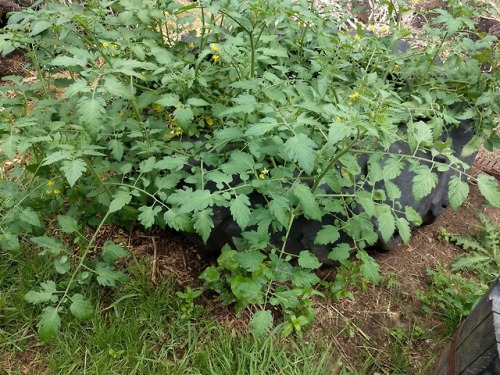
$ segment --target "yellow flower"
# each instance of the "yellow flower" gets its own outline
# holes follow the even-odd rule
[[[167,11],[166,13],[165,11],[165,16],[168,17],[170,17],[170,13]]]
[[[213,43],[211,45],[210,43],[210,48],[212,52],[215,52],[219,50],[217,45]]]
[[[401,67],[397,64],[395,64],[394,69],[396,70],[400,68]]]
[[[53,186],[54,184],[55,183],[51,180],[50,179],[47,183],[48,186]]]
[[[104,49],[108,49],[109,45],[107,42],[103,42],[102,45]]]
[[[152,105],[152,109],[158,113],[162,112],[164,108],[162,105],[155,103]]]
[[[206,122],[208,126],[212,126],[214,124],[214,120],[210,118],[206,120]]]
[[[368,28],[369,31],[373,33],[377,30],[376,29],[374,25],[370,25]]]
[[[261,173],[260,175],[259,173],[259,179],[264,180],[265,178],[265,174]]]
[[[117,44],[113,44],[112,47],[115,51],[116,50],[120,48],[119,47]]]
[[[58,189],[56,189],[53,191],[54,195],[59,195],[60,194],[60,190]]]
[[[146,75],[146,71],[141,71],[141,75],[145,76]]]
[[[302,26],[302,22],[300,21],[297,22],[298,27],[301,27]]]
[[[358,34],[357,33],[354,37],[355,40],[357,41],[361,39],[360,35]]]
[[[212,58],[214,61],[214,62],[218,62],[220,58],[220,56],[218,55],[213,55]]]
[[[265,168],[264,168],[259,175],[259,179],[263,180],[263,178],[264,180],[267,174],[268,176],[269,171],[270,170],[268,170]]]
[[[336,122],[341,122],[342,120],[338,115],[335,119]]]
[[[122,117],[126,114],[125,113],[124,111],[120,111],[119,113],[120,117]]]
[[[347,96],[350,98],[350,99],[354,101],[358,99],[359,98],[359,94],[356,90],[353,94]]]
[[[188,45],[188,47],[192,49],[196,47],[195,46],[194,42],[190,42]]]
[[[382,34],[386,34],[388,31],[389,30],[387,26],[383,26],[380,30],[381,35]]]
[[[49,195],[53,192],[50,190],[46,190],[46,194]]]

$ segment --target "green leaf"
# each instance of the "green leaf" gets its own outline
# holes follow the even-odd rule
[[[24,299],[28,302],[34,304],[44,303],[49,302],[57,302],[58,298],[57,294],[57,287],[54,281],[49,280],[40,284],[43,290],[41,291],[30,291],[25,294]]]
[[[291,280],[294,287],[301,288],[311,287],[315,285],[321,281],[317,275],[309,269],[300,268],[295,266],[292,270]]]
[[[112,263],[118,259],[122,258],[128,255],[128,252],[121,246],[112,242],[113,241],[106,241],[103,246],[102,257],[103,260],[108,263]]]
[[[112,95],[130,100],[134,98],[134,95],[130,87],[122,83],[119,79],[114,76],[110,75],[105,78],[105,83],[103,87]]]
[[[131,202],[132,196],[128,191],[122,190],[118,190],[114,195],[109,207],[109,213],[112,213],[118,211],[125,206]]]
[[[46,342],[56,336],[60,328],[61,320],[57,309],[53,307],[49,306],[43,310],[39,323],[37,324],[39,336],[42,342]]]
[[[296,289],[294,290],[279,290],[274,292],[274,296],[269,300],[270,304],[274,306],[279,305],[286,310],[295,309],[299,306],[299,301],[298,297],[302,292]]]
[[[41,255],[46,254],[44,253],[49,253],[53,255],[58,255],[62,252],[66,250],[63,244],[53,237],[49,236],[42,236],[40,237],[32,237],[31,240],[35,245],[43,248],[44,249]]]
[[[31,31],[29,35],[31,36],[35,36],[50,28],[52,25],[51,23],[45,20],[40,20],[36,22],[35,22]]]
[[[259,304],[263,303],[263,290],[264,284],[258,282],[249,278],[238,275],[231,279],[231,289],[233,293],[238,300],[245,305],[248,304]]]
[[[273,317],[271,311],[267,310],[260,310],[255,312],[252,318],[252,332],[257,336],[262,336],[272,328],[273,324]]]
[[[277,119],[266,117],[259,122],[250,126],[249,127],[245,133],[245,136],[253,136],[258,137],[262,136],[268,132],[277,128],[278,124],[276,120]]]
[[[188,131],[190,125],[194,117],[193,110],[189,107],[178,107],[173,113],[175,119],[180,128],[184,131]]]
[[[72,314],[78,319],[88,319],[92,317],[94,313],[94,309],[93,305],[80,294],[74,294],[71,298],[72,302],[69,308]]]
[[[497,208],[500,208],[500,193],[498,189],[498,183],[494,177],[488,175],[482,174],[477,177],[478,186],[481,193],[486,199],[490,204]]]
[[[270,210],[273,215],[284,228],[288,227],[290,218],[289,217],[290,205],[288,200],[286,197],[277,195],[273,197],[268,206]]]
[[[76,233],[80,230],[79,229],[78,223],[76,219],[69,215],[58,215],[57,218],[58,224],[62,231],[67,234]]]
[[[451,208],[455,210],[465,201],[469,193],[469,186],[467,182],[461,180],[459,176],[455,175],[450,178],[448,189],[448,195]]]
[[[207,106],[210,104],[204,100],[200,98],[189,98],[187,102],[188,105],[193,106]]]
[[[339,229],[337,227],[330,225],[324,225],[323,227],[318,233],[315,239],[315,244],[332,244],[336,242],[340,237]]]
[[[142,212],[141,213],[138,217],[138,218],[141,223],[146,229],[151,227],[155,222],[156,215],[162,210],[161,206],[141,206],[138,210]]]
[[[234,254],[234,259],[238,262],[239,266],[249,272],[253,272],[261,269],[265,256],[261,252],[257,251],[247,251],[243,252]]]
[[[116,270],[114,266],[104,262],[100,262],[96,264],[94,271],[97,275],[97,280],[100,285],[107,286],[116,286],[116,282],[123,282],[128,279],[126,275],[122,272]]]
[[[106,103],[104,99],[100,97],[91,97],[84,96],[79,99],[77,104],[77,108],[80,120],[83,124],[88,126],[87,129],[91,135],[97,134],[99,129],[100,129],[101,121],[106,112],[105,105],[106,107]]]
[[[50,63],[50,65],[55,66],[69,67],[70,66],[78,66],[85,67],[87,63],[86,59],[80,58],[67,56],[63,56],[62,55],[55,57]]]
[[[411,232],[409,224],[407,220],[403,218],[396,218],[396,226],[399,234],[404,244],[408,244],[410,240]]]
[[[284,148],[285,152],[290,159],[294,161],[309,175],[313,172],[315,164],[316,156],[316,143],[303,133],[300,133],[288,139],[285,143]]]
[[[68,272],[71,268],[71,258],[66,255],[64,255],[54,261],[54,267],[56,271],[60,274],[64,274]]]
[[[87,85],[87,81],[83,79],[79,79],[66,88],[62,96],[61,97],[62,99],[66,99],[71,98],[79,94],[89,92],[91,91],[90,87]]]
[[[301,267],[309,269],[316,269],[320,268],[322,264],[321,263],[316,256],[310,252],[306,250],[307,251],[301,251],[299,254],[298,263]]]
[[[86,164],[84,160],[78,159],[74,159],[72,160],[64,160],[61,166],[61,170],[66,178],[70,186],[73,187],[76,182],[82,175],[86,170]]]
[[[176,94],[165,94],[167,95],[163,95],[159,100],[158,99],[155,103],[159,104],[165,107],[176,106],[180,104],[180,100],[178,95]]]
[[[331,250],[328,256],[328,259],[341,262],[346,260],[349,259],[350,255],[350,251],[351,249],[349,245],[344,243],[342,243],[337,246]]]
[[[292,187],[293,194],[296,196],[300,203],[302,209],[306,216],[312,219],[316,220],[320,220],[322,216],[321,211],[318,204],[315,199],[315,197],[312,193],[309,187],[303,184],[299,183],[294,183]]]
[[[360,267],[361,274],[367,279],[375,284],[379,282],[381,278],[379,272],[380,267],[378,263],[370,256],[363,250],[359,250],[356,256],[362,263]]]
[[[420,165],[416,170],[416,174],[413,179],[413,184],[412,189],[415,201],[418,202],[424,197],[428,196],[436,185],[438,181],[437,175],[431,171],[428,167],[424,165]]]
[[[214,226],[213,219],[212,220],[213,213],[213,209],[209,208],[198,212],[194,216],[194,222],[193,226],[196,231],[202,238],[205,243],[208,239],[210,235],[211,231]]]
[[[21,208],[19,218],[22,221],[31,225],[40,227],[43,225],[42,224],[39,219],[37,214],[34,210],[34,209],[30,207],[25,207],[27,208]]]
[[[334,145],[346,138],[351,136],[355,131],[355,129],[347,124],[342,122],[338,123],[333,123],[330,128],[330,130],[328,136],[328,141],[332,144]]]
[[[383,206],[388,208],[379,211],[382,211],[377,215],[378,227],[383,240],[386,244],[390,240],[394,233],[396,229],[396,225],[394,216],[392,215],[388,206]]]
[[[123,157],[124,151],[124,143],[117,139],[111,139],[109,142],[109,147],[111,151],[111,155],[118,161],[121,161]]]
[[[16,156],[16,152],[17,146],[20,140],[19,136],[14,134],[10,134],[1,139],[2,140],[0,150],[5,153],[10,160],[14,159]]]
[[[453,270],[458,271],[456,270],[472,269],[480,267],[481,265],[485,265],[492,261],[491,256],[479,254],[470,254],[459,257],[453,264],[452,267]]]
[[[249,197],[243,194],[239,194],[241,195],[237,195],[235,199],[231,201],[230,206],[230,211],[234,219],[243,231],[247,226],[249,222],[250,218],[250,202]]]
[[[180,198],[181,205],[179,209],[179,213],[186,213],[200,211],[205,209],[210,206],[212,206],[214,202],[214,198],[210,190],[200,190],[202,189],[191,192],[186,190],[177,192],[171,195],[171,198]]]
[[[410,206],[406,206],[405,209],[405,214],[406,218],[409,223],[413,223],[417,226],[421,225],[422,223],[422,218],[418,212],[412,207]]]

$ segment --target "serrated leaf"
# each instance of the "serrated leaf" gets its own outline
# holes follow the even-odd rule
[[[37,324],[39,337],[44,342],[48,341],[57,335],[60,327],[61,321],[58,311],[56,308],[49,306],[43,309],[39,323]]]
[[[88,64],[87,63],[86,59],[61,55],[56,57],[50,62],[50,65],[55,66],[69,67],[70,66],[79,66],[84,67]]]
[[[458,258],[452,265],[452,269],[456,271],[458,270],[462,270],[470,268],[476,268],[482,264],[484,265],[486,263],[491,262],[492,258],[490,256],[478,254],[471,254],[469,255],[465,255]]]
[[[240,303],[247,304],[258,304],[263,303],[263,290],[264,285],[255,280],[245,277],[238,275],[231,279],[230,283],[231,285],[231,289],[233,293]]]
[[[465,201],[469,193],[469,186],[467,182],[461,180],[459,176],[455,175],[450,178],[448,189],[448,195],[451,208],[455,210]]]
[[[177,197],[181,199],[182,203],[179,209],[179,213],[186,213],[204,210],[208,207],[213,205],[214,201],[214,198],[212,194],[209,190],[197,190],[193,192],[185,191],[179,191],[174,194],[172,194],[172,198]]]
[[[61,160],[70,159],[72,155],[67,151],[58,151],[50,154],[45,158],[42,164],[43,166],[52,164]]]
[[[43,225],[42,224],[39,219],[37,213],[30,207],[25,207],[27,208],[23,208],[20,210],[19,219],[22,221],[31,225],[40,227]]]
[[[42,236],[40,237],[32,237],[31,240],[35,245],[43,248],[45,250],[40,254],[49,253],[53,255],[58,255],[66,249],[63,244],[55,238],[50,236]]]
[[[249,272],[253,272],[261,269],[265,256],[261,252],[257,251],[244,251],[246,252],[236,253],[233,258],[238,262],[239,266],[248,271]]]
[[[156,215],[162,210],[161,206],[141,206],[138,210],[142,213],[140,214],[139,214],[138,218],[141,223],[146,229],[151,227],[155,222]]]
[[[210,104],[204,100],[200,98],[189,98],[187,102],[188,105],[193,106],[206,106]]]
[[[332,144],[336,144],[342,140],[346,138],[351,136],[356,131],[352,127],[345,123],[333,123],[330,128],[329,134],[328,137],[328,141]]]
[[[94,309],[93,305],[80,294],[74,294],[71,298],[72,302],[69,308],[71,312],[76,318],[81,319],[88,319],[92,317],[94,313]]]
[[[57,292],[57,288],[56,284],[51,280],[46,281],[40,284],[43,291],[30,291],[25,294],[24,299],[28,302],[34,304],[44,303],[49,302],[55,302],[58,300],[58,296],[55,293]]]
[[[105,78],[105,83],[103,87],[112,95],[130,100],[135,97],[130,87],[124,84],[116,77],[111,75]]]
[[[128,252],[121,246],[112,242],[113,241],[106,241],[103,246],[102,257],[102,258],[105,262],[112,263],[118,259],[122,258],[128,255]]]
[[[259,122],[250,126],[249,127],[245,133],[245,136],[254,136],[258,137],[263,135],[270,131],[275,129],[278,125],[276,119],[272,118],[266,117]]]
[[[255,312],[252,318],[252,332],[257,336],[262,336],[272,328],[273,324],[273,317],[271,311],[267,310],[260,310]]]
[[[52,25],[51,23],[45,20],[40,20],[36,22],[35,22],[31,31],[29,35],[31,36],[35,36],[50,28]]]
[[[69,215],[58,215],[57,218],[58,224],[59,226],[63,232],[68,234],[75,233],[79,231],[79,228],[78,223],[76,219]]]
[[[213,219],[212,221],[213,210],[209,208],[198,212],[194,216],[194,221],[193,226],[196,231],[202,238],[205,243],[208,239],[210,235],[211,231],[214,226]]]
[[[316,269],[320,268],[322,264],[321,263],[318,259],[317,256],[307,250],[305,251],[301,251],[299,254],[298,263],[301,267],[309,269]]]
[[[289,215],[290,207],[289,202],[287,198],[283,196],[274,196],[272,200],[270,201],[268,206],[270,210],[273,215],[283,227],[287,227],[290,219]]]
[[[291,280],[294,287],[301,288],[311,287],[320,282],[321,281],[317,275],[310,271],[312,270],[296,267],[294,267],[292,271]]]
[[[427,166],[422,165],[417,168],[416,173],[413,179],[413,183],[412,190],[414,197],[415,201],[418,202],[424,197],[428,196],[436,185],[438,181],[437,175],[430,170]]]
[[[396,227],[401,238],[404,244],[408,244],[410,240],[411,232],[410,227],[408,221],[403,218],[396,218]]]
[[[91,91],[90,87],[87,85],[87,81],[83,79],[78,79],[73,83],[66,88],[61,98],[64,99],[70,98],[74,96],[82,93],[86,93]]]
[[[79,99],[77,104],[77,108],[79,116],[80,121],[85,125],[87,125],[87,129],[91,135],[97,134],[100,127],[101,121],[106,112],[106,108],[105,110],[106,103],[104,99],[100,97],[90,97],[84,96]]]
[[[349,245],[344,243],[342,243],[337,246],[331,250],[328,256],[328,259],[341,262],[346,260],[349,259],[350,255],[350,251],[351,249]]]
[[[394,233],[396,229],[395,217],[391,214],[390,210],[385,210],[377,215],[378,227],[383,240],[386,244],[390,240]]]
[[[375,284],[379,282],[381,278],[379,272],[380,267],[378,263],[370,256],[363,250],[359,250],[356,256],[362,263],[360,267],[361,274],[367,279]]]
[[[491,205],[497,208],[500,208],[500,193],[498,189],[498,183],[496,179],[492,176],[484,175],[486,174],[482,174],[477,177],[478,186],[481,193]]]
[[[131,202],[132,196],[128,191],[122,190],[118,190],[113,196],[114,199],[111,202],[109,208],[109,213],[112,213],[118,211],[125,206]]]
[[[245,229],[249,223],[250,217],[250,202],[249,197],[243,194],[239,194],[241,195],[237,195],[235,199],[231,201],[230,206],[230,210],[231,214],[241,229]]]
[[[296,290],[279,290],[274,292],[274,296],[269,300],[270,304],[274,306],[279,305],[286,310],[296,309],[298,307],[299,301],[298,297],[301,292],[295,289]]]
[[[317,244],[332,244],[336,242],[340,237],[340,233],[338,228],[334,226],[330,225],[324,225],[322,229],[320,230],[316,236],[314,243]]]
[[[122,282],[127,280],[127,276],[122,272],[116,270],[114,266],[107,263],[100,262],[96,264],[94,271],[97,275],[96,279],[100,285],[107,286],[115,286],[117,282]]]
[[[181,103],[178,95],[176,94],[165,94],[158,100],[155,103],[159,104],[165,107],[176,106]]]
[[[174,118],[179,127],[184,131],[188,131],[190,125],[194,117],[194,114],[192,110],[189,106],[185,106],[187,107],[180,107],[176,109],[173,113]]]
[[[111,154],[117,161],[121,161],[123,157],[124,151],[124,143],[117,139],[113,139],[109,141],[109,149],[111,150]]]
[[[316,143],[303,133],[300,133],[290,138],[285,142],[284,147],[285,152],[289,158],[297,163],[307,174],[311,174],[314,169],[316,157]]]
[[[68,256],[64,255],[63,256],[59,258],[54,261],[54,267],[56,271],[60,274],[64,274],[68,272],[71,268],[71,260]]]
[[[414,225],[418,226],[422,224],[422,218],[418,212],[412,207],[410,206],[406,206],[405,209],[405,215],[408,222],[411,223],[416,224]]]
[[[73,187],[76,182],[83,174],[86,170],[86,164],[84,160],[78,159],[71,160],[65,160],[62,162],[61,169],[70,186]]]
[[[2,138],[1,147],[0,149],[5,153],[10,160],[14,159],[16,155],[16,152],[17,146],[20,140],[19,136],[14,134],[10,134]]]
[[[316,220],[320,220],[322,215],[321,216],[321,211],[318,204],[315,199],[315,197],[311,192],[310,188],[300,183],[295,183],[292,188],[293,194],[296,196],[300,203],[300,205],[305,215],[312,219]]]

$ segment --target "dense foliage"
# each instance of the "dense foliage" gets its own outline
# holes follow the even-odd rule
[[[32,303],[46,304],[40,323],[40,333],[47,338],[56,332],[66,305],[78,319],[91,315],[93,306],[85,297],[85,284],[94,281],[109,287],[126,278],[113,262],[127,253],[121,246],[109,242],[101,246],[95,240],[103,224],[110,222],[126,225],[138,220],[146,229],[156,225],[194,234],[206,242],[216,241],[211,234],[221,215],[231,216],[241,236],[225,247],[216,266],[208,268],[201,277],[229,303],[236,302],[239,309],[254,306],[254,330],[262,334],[272,325],[271,305],[284,312],[283,334],[301,331],[313,318],[311,297],[321,280],[311,271],[322,265],[309,249],[288,250],[287,245],[295,223],[303,219],[325,224],[310,242],[329,247],[328,259],[342,264],[336,280],[322,288],[337,297],[348,294],[347,283],[378,282],[378,267],[364,249],[380,238],[387,243],[396,232],[407,243],[411,227],[423,219],[412,207],[399,203],[409,193],[417,203],[433,192],[443,171],[455,171],[448,184],[450,205],[455,208],[467,198],[468,186],[463,177],[467,167],[460,157],[473,154],[484,139],[490,149],[498,144],[494,120],[499,113],[496,38],[477,34],[463,6],[439,11],[416,49],[399,48],[402,37],[414,45],[417,37],[394,20],[383,27],[350,30],[344,16],[335,17],[305,1],[206,1],[185,6],[170,1],[117,0],[66,4],[47,2],[42,8],[11,14],[8,27],[0,36],[0,50],[5,54],[17,49],[29,56],[36,80],[11,75],[0,91],[0,144],[4,160],[19,160],[12,169],[3,171],[1,186],[0,248],[14,251],[23,239],[42,249],[42,255],[54,257],[54,276],[25,297]],[[496,180],[481,174],[476,181],[490,203],[500,206]],[[467,120],[469,140],[459,156],[448,134]],[[410,170],[409,191],[403,191],[394,181],[406,170]],[[409,152],[399,153],[390,148],[397,143]],[[89,240],[86,227],[96,228]],[[367,169],[357,162],[363,158]]]

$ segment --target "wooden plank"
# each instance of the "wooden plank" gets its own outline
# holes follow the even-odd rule
[[[480,301],[469,315],[464,321],[462,325],[462,330],[459,338],[457,341],[457,347],[460,347],[463,342],[468,339],[473,332],[476,328],[482,322],[492,313],[492,301],[489,300],[489,292],[486,295],[482,297]]]
[[[457,368],[456,375],[478,375],[476,374],[487,375],[486,369],[493,367],[498,364],[500,364],[497,351],[496,344],[489,346],[486,351],[478,356],[473,362],[468,364],[467,368]],[[457,355],[457,365],[459,362],[460,356]],[[493,373],[493,374],[497,375],[497,373]]]

